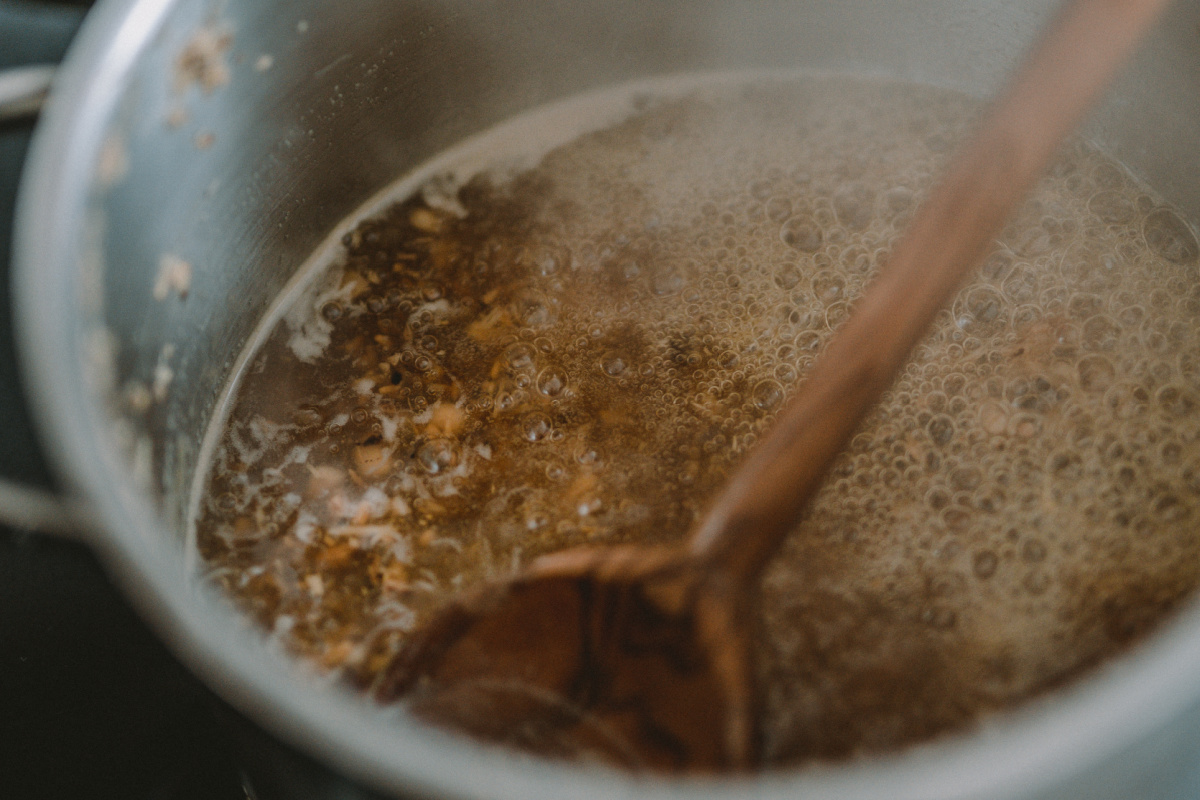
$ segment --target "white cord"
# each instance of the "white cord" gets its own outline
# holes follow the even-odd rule
[[[81,526],[77,523],[66,502],[49,492],[20,485],[0,478],[0,523],[19,529],[76,539],[81,537]]]

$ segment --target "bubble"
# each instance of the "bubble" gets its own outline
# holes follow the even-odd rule
[[[821,247],[824,237],[820,228],[812,222],[796,217],[792,217],[783,224],[780,231],[780,236],[783,243],[796,250],[803,253],[813,253]]]
[[[614,351],[608,351],[600,358],[600,366],[604,374],[612,378],[618,378],[626,374],[629,368],[629,364],[621,353]]]
[[[961,330],[975,336],[985,337],[993,334],[1007,325],[1007,319],[1004,311],[1005,303],[1002,295],[987,287],[977,287],[968,291],[956,305],[956,325]]]
[[[554,315],[550,308],[542,299],[534,297],[524,297],[517,301],[517,317],[524,325],[535,328],[544,327],[554,322]]]
[[[442,438],[428,440],[418,449],[417,460],[420,464],[429,474],[436,475],[454,466],[457,462],[457,455],[453,445],[449,440]]]
[[[997,555],[988,549],[975,553],[972,563],[972,568],[975,575],[980,578],[986,579],[994,575],[997,569],[999,562]]]
[[[522,434],[525,439],[531,442],[537,442],[546,438],[550,433],[552,429],[551,422],[547,416],[539,412],[535,412],[525,416],[522,420],[521,427]]]
[[[1031,538],[1024,543],[1021,551],[1023,560],[1030,563],[1038,563],[1045,560],[1047,553],[1045,545],[1036,538]]]
[[[818,300],[828,305],[843,299],[845,288],[845,280],[839,275],[826,271],[819,271],[813,278],[811,283],[813,291]]]
[[[784,223],[792,214],[792,204],[789,199],[782,197],[774,197],[767,201],[766,208],[766,212],[768,219],[775,223]]]
[[[831,304],[827,307],[825,315],[825,322],[828,329],[833,330],[837,328],[848,318],[850,309],[848,303],[842,301]]]
[[[1006,279],[1013,269],[1013,258],[1009,253],[1002,251],[991,254],[983,264],[980,271],[983,278],[996,283],[1001,283]]]
[[[1196,399],[1187,389],[1172,385],[1161,388],[1156,395],[1157,404],[1166,413],[1174,417],[1183,417],[1192,415],[1196,409]]]
[[[942,606],[935,606],[927,609],[922,613],[922,621],[934,628],[940,630],[948,630],[954,628],[957,622],[957,612],[953,609]]]
[[[914,195],[912,191],[906,187],[900,186],[889,189],[884,196],[884,201],[888,210],[894,214],[902,214],[910,210],[914,204]]]
[[[1190,349],[1180,353],[1178,357],[1178,367],[1181,375],[1194,387],[1200,387],[1200,352]]]
[[[1183,521],[1188,518],[1192,510],[1173,494],[1165,494],[1154,501],[1152,509],[1157,517],[1167,524]]]
[[[955,427],[951,417],[944,415],[939,415],[932,418],[927,427],[930,437],[934,443],[940,446],[944,446],[950,443],[954,436],[955,432]]]
[[[769,379],[759,382],[754,388],[751,395],[753,404],[760,410],[768,411],[776,407],[782,402],[784,395],[783,389],[777,381]]]
[[[1079,320],[1086,320],[1091,317],[1102,312],[1105,306],[1105,302],[1100,296],[1089,293],[1076,293],[1071,295],[1067,307],[1069,314]]]
[[[1044,572],[1036,571],[1026,575],[1022,582],[1022,586],[1032,595],[1039,596],[1045,593],[1049,586],[1049,578]]]
[[[565,247],[552,247],[541,251],[534,259],[534,265],[538,273],[544,277],[554,276],[571,263],[571,254],[569,249]]]
[[[787,290],[793,289],[801,280],[801,274],[798,268],[794,264],[786,263],[778,266],[775,271],[774,280],[775,284],[781,288]]]
[[[659,296],[665,296],[678,294],[684,285],[684,278],[677,270],[671,269],[666,269],[656,272],[652,280],[652,289],[655,294]]]
[[[321,316],[328,322],[337,322],[343,315],[344,311],[342,305],[336,302],[328,302],[321,306],[320,312]]]
[[[945,508],[951,502],[951,497],[948,491],[940,487],[936,487],[929,490],[925,496],[925,502],[934,511],[939,511]]]
[[[531,532],[535,532],[547,528],[552,521],[550,516],[542,510],[533,510],[525,517],[525,529]]]
[[[1142,414],[1149,402],[1149,394],[1143,387],[1123,382],[1114,385],[1107,391],[1104,397],[1104,406],[1115,419],[1122,420],[1129,420]]]
[[[864,183],[849,183],[841,186],[834,192],[833,203],[839,222],[853,230],[861,230],[867,227],[873,216],[874,194]]]
[[[1200,495],[1200,463],[1192,459],[1181,471],[1180,475],[1184,488],[1193,495]]]
[[[1122,331],[1119,326],[1106,316],[1101,315],[1092,318],[1085,322],[1082,329],[1082,343],[1085,349],[1096,351],[1111,351],[1116,349],[1119,343]]]
[[[1037,416],[1029,414],[1018,414],[1010,419],[1010,434],[1020,439],[1030,440],[1037,436],[1041,433],[1042,427],[1042,422]]]
[[[1115,380],[1116,372],[1112,364],[1106,357],[1099,355],[1089,355],[1084,357],[1078,362],[1077,369],[1080,385],[1085,391],[1094,392],[1102,392],[1108,389]]]
[[[1124,224],[1132,221],[1136,214],[1136,210],[1126,193],[1115,191],[1102,191],[1092,196],[1088,203],[1089,210],[1105,222],[1111,224]]]
[[[1200,246],[1190,228],[1177,214],[1165,207],[1153,211],[1147,216],[1143,224],[1143,231],[1146,243],[1156,254],[1173,263],[1180,264],[1190,264],[1195,262],[1200,254]]]
[[[775,370],[775,377],[781,382],[786,385],[794,383],[798,378],[797,370],[790,364],[785,363],[777,366]]]
[[[319,409],[313,406],[300,406],[293,415],[293,419],[298,426],[305,427],[312,427],[324,424],[324,419]]]
[[[814,331],[803,331],[795,338],[795,345],[798,352],[803,353],[812,353],[819,350],[822,340],[820,334]]]
[[[548,397],[556,397],[562,394],[567,385],[568,376],[562,369],[555,367],[547,367],[537,377],[537,387],[540,393]]]
[[[509,367],[515,371],[523,371],[532,369],[534,366],[536,353],[534,347],[527,343],[522,342],[511,345],[505,352],[505,358]]]
[[[718,366],[725,370],[732,370],[740,363],[740,357],[734,350],[724,350],[717,358]]]
[[[576,507],[577,514],[581,517],[593,516],[601,511],[603,507],[603,503],[601,498],[597,496],[584,497],[579,501]]]
[[[1117,466],[1113,473],[1115,484],[1122,489],[1127,489],[1133,486],[1137,479],[1137,472],[1131,465],[1126,463]]]
[[[954,469],[950,475],[950,481],[951,485],[955,490],[968,492],[977,488],[983,480],[983,476],[980,470],[973,466],[963,466]]]
[[[1039,288],[1037,279],[1029,269],[1020,269],[1014,268],[1010,275],[1004,281],[1002,291],[1009,302],[1016,304],[1028,304],[1037,297]]]
[[[1124,175],[1117,165],[1108,163],[1100,163],[1094,169],[1092,175],[1093,180],[1097,186],[1107,189],[1112,189],[1124,187],[1126,183]]]
[[[1015,331],[1019,331],[1039,321],[1042,316],[1041,310],[1034,306],[1027,304],[1020,306],[1013,311],[1012,316],[1012,327]]]
[[[1058,479],[1068,481],[1077,481],[1082,475],[1083,471],[1081,457],[1074,452],[1060,451],[1051,455],[1047,463],[1047,470],[1050,475]]]
[[[984,431],[993,436],[1004,434],[1007,428],[1008,420],[1008,414],[1000,404],[993,402],[986,402],[979,407],[979,421]]]

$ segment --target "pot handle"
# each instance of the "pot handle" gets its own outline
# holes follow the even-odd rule
[[[18,530],[32,531],[73,540],[86,539],[84,517],[71,500],[59,497],[48,491],[23,485],[0,478],[0,523]]]
[[[56,69],[56,66],[41,64],[8,69],[0,72],[0,122],[4,122],[36,116],[40,110],[49,92]]]
[[[84,527],[70,500],[60,498],[48,491],[0,479],[0,523],[21,530],[26,530],[73,539],[82,539]],[[0,123],[35,117],[41,109],[49,92],[56,69],[55,65],[40,64],[0,70]]]

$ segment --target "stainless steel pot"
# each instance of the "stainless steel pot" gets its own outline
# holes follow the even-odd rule
[[[190,581],[185,541],[199,442],[238,355],[264,309],[335,223],[396,177],[454,142],[530,107],[596,86],[661,73],[753,67],[797,67],[888,74],[988,95],[1053,9],[1044,1],[760,2],[617,0],[602,4],[560,1],[302,0],[105,0],[94,10],[59,76],[25,174],[18,225],[17,256],[21,352],[52,456],[96,523],[89,539],[142,611],[184,659],[222,695],[283,738],[354,778],[387,792],[441,797],[1088,798],[1196,797],[1200,785],[1200,607],[1193,604],[1148,644],[1060,694],[996,720],[969,735],[875,761],[747,778],[669,781],[538,762],[477,746],[380,712],[334,688],[320,687],[262,644],[221,601]],[[1200,214],[1200,2],[1179,3],[1086,130],[1195,220]]]

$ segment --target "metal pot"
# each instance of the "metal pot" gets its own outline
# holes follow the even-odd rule
[[[264,647],[225,604],[190,579],[185,537],[202,435],[249,335],[266,307],[336,223],[392,180],[454,142],[533,106],[597,86],[660,73],[756,67],[797,67],[886,74],[989,95],[1054,8],[1047,2],[760,2],[533,2],[246,0],[105,0],[94,10],[58,78],[25,175],[18,224],[17,270],[21,350],[51,455],[93,523],[88,538],[162,637],[220,694],[281,737],[337,770],[387,793],[445,797],[1081,798],[1190,797],[1200,791],[1200,611],[1194,603],[1150,642],[1066,691],[993,721],[976,732],[892,757],[758,777],[668,781],[514,758],[385,714],[335,688],[321,687]],[[1200,211],[1200,2],[1178,4],[1085,131],[1195,220]]]

